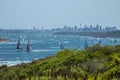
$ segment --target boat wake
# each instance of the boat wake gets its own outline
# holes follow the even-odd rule
[[[16,44],[16,42],[0,42],[0,44]]]
[[[57,51],[59,50],[51,50],[45,49],[41,50],[38,49],[30,51],[33,52],[45,52],[54,51],[52,52]]]
[[[59,49],[61,47],[49,47],[55,49]]]
[[[0,66],[4,65],[11,66],[18,64],[24,63],[28,63],[32,61],[23,61],[17,60],[15,61],[0,61]]]

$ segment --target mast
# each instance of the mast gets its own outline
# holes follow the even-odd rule
[[[64,46],[62,41],[60,44],[60,49],[64,49]]]
[[[99,44],[101,44],[101,39],[99,39]]]
[[[85,45],[84,49],[87,49],[88,48],[88,44],[86,39],[85,41]]]
[[[22,49],[22,44],[21,46],[20,40],[18,40],[16,49]]]
[[[28,51],[32,51],[30,50],[32,49],[30,45],[30,41],[28,39],[27,48],[26,50]]]

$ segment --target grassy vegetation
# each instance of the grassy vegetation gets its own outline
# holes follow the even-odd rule
[[[54,56],[43,59],[37,60],[27,64],[23,64],[25,63],[19,65],[8,67],[4,65],[0,67],[0,80],[120,80],[120,45],[112,46],[106,46],[102,47],[98,45],[93,45],[95,46],[90,47],[85,50],[80,50],[80,51],[76,49],[72,50],[68,50],[68,49],[60,51]]]

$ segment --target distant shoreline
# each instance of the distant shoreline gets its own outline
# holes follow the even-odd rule
[[[97,37],[101,38],[105,38],[109,37],[112,38],[120,38],[120,30],[116,30],[118,31],[105,32],[74,32],[66,31],[56,32],[53,34],[58,35],[73,35],[86,36],[91,36],[95,37],[99,38]]]
[[[4,38],[0,38],[0,42],[8,42],[9,40]]]

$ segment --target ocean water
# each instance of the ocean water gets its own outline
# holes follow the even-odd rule
[[[101,40],[101,44],[102,46],[107,45],[115,45],[120,44],[120,39],[118,38],[99,38],[89,37],[85,37],[73,35],[55,35],[51,33],[45,32],[24,32],[14,33],[10,32],[12,33],[0,33],[0,37],[6,38],[10,39],[10,42],[0,42],[0,65],[7,65],[9,66],[17,64],[31,62],[31,61],[43,58],[54,55],[60,50],[61,50],[60,47],[60,43],[63,42],[64,47],[67,49],[72,49],[76,48],[80,50],[83,49],[84,49],[85,44],[85,40],[87,40],[89,46],[91,46],[98,43],[99,41],[100,40]],[[20,41],[23,47],[23,51],[19,52],[16,50],[17,40],[21,40]],[[30,40],[30,45],[31,43],[32,50],[31,52],[27,52],[26,49],[27,40]],[[117,42],[114,41],[117,40]]]

